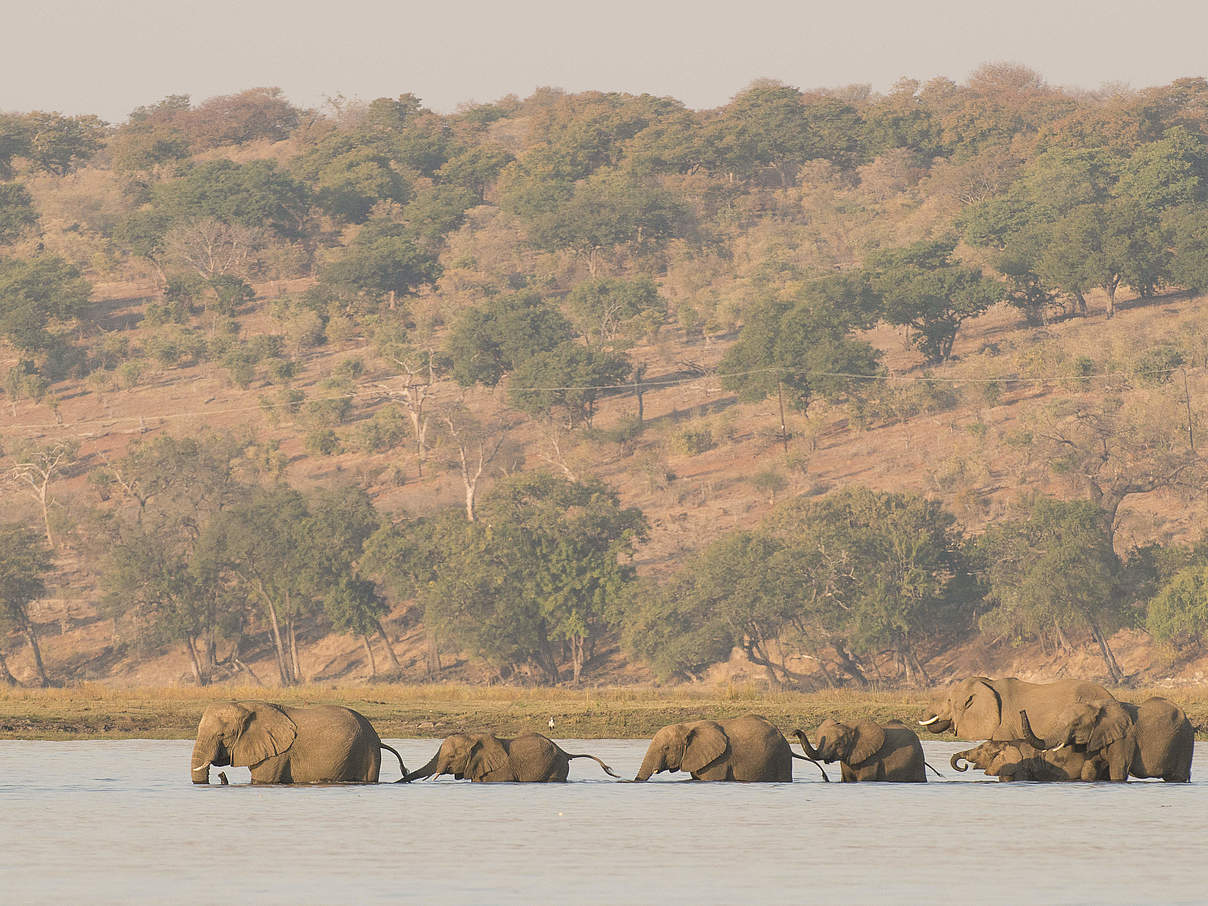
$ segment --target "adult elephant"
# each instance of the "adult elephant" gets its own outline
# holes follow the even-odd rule
[[[408,781],[446,774],[476,782],[563,782],[567,779],[570,759],[589,758],[597,762],[608,775],[618,777],[608,765],[594,755],[567,753],[542,734],[528,734],[511,739],[480,733],[458,733],[445,738],[434,756],[426,765],[405,776]]]
[[[1183,710],[1164,698],[1152,697],[1138,705],[1127,702],[1073,703],[1063,711],[1064,727],[1054,734],[1043,734],[1049,749],[1070,745],[1082,749],[1105,764],[1111,780],[1124,781],[1130,776],[1141,778],[1159,778],[1168,782],[1189,782],[1194,743],[1194,728]]]
[[[338,706],[290,707],[255,701],[213,702],[203,711],[192,756],[192,781],[198,784],[209,783],[209,766],[249,767],[253,784],[341,782],[377,783],[382,748],[396,754],[404,779],[408,773],[398,752],[382,743],[369,721],[356,711]]]
[[[792,757],[788,742],[777,728],[759,715],[745,715],[740,717],[718,721],[706,720],[673,724],[660,729],[653,738],[635,780],[642,783],[655,773],[683,771],[689,773],[695,781],[788,782],[792,780]]]
[[[1037,684],[1011,677],[999,679],[977,676],[958,681],[936,694],[919,724],[938,734],[950,730],[960,738],[974,740],[1010,740],[1027,738],[1020,720],[1020,711],[1026,711],[1036,735],[1046,739],[1064,729],[1068,721],[1063,712],[1072,704],[1114,701],[1112,694],[1098,684],[1080,680],[1063,680],[1051,683]]]

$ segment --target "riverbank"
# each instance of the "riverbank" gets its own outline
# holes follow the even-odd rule
[[[536,731],[559,738],[646,738],[663,725],[682,720],[725,717],[748,712],[760,713],[783,729],[812,728],[828,717],[851,721],[862,719],[911,721],[925,707],[929,694],[920,690],[852,691],[847,690],[813,693],[769,692],[748,686],[650,688],[622,687],[581,689],[494,687],[451,685],[310,685],[285,689],[223,686],[211,688],[116,688],[95,684],[57,689],[0,689],[0,739],[60,739],[193,738],[203,708],[213,700],[254,699],[297,705],[327,703],[352,707],[369,718],[383,738],[438,737],[464,729],[484,729],[504,736]],[[1208,686],[1177,689],[1122,690],[1120,695],[1136,702],[1159,693],[1185,708],[1200,738],[1208,738]]]

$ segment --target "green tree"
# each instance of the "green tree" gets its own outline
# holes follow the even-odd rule
[[[316,205],[331,216],[351,223],[362,223],[367,220],[374,205],[383,199],[401,204],[406,203],[411,194],[409,182],[391,165],[389,155],[381,143],[366,143],[357,134],[338,132],[310,147],[291,167],[293,172],[312,187]]]
[[[988,600],[995,606],[981,617],[982,630],[1034,637],[1052,630],[1064,645],[1066,631],[1087,630],[1096,643],[1113,682],[1120,683],[1125,677],[1108,644],[1108,636],[1122,619],[1116,584],[1120,566],[1098,508],[1091,500],[1065,501],[1038,496],[1024,518],[993,525],[981,539]]]
[[[1164,551],[1157,577],[1156,586],[1147,603],[1145,627],[1157,641],[1181,648],[1191,645],[1202,647],[1208,630],[1208,552],[1202,543],[1196,548],[1175,548]]]
[[[406,227],[387,221],[371,221],[364,226],[342,255],[324,268],[321,277],[322,283],[333,288],[364,294],[376,300],[388,295],[392,309],[398,296],[409,295],[421,286],[435,281],[440,276],[440,266],[434,257],[418,248]]]
[[[721,363],[723,387],[736,391],[745,400],[760,400],[774,395],[779,399],[782,435],[787,439],[784,401],[786,394],[796,408],[805,414],[811,402],[819,396],[834,400],[860,395],[860,375],[872,376],[880,372],[879,353],[866,342],[850,336],[853,331],[873,326],[879,301],[861,275],[822,278],[809,283],[792,303],[767,298],[750,307],[736,343],[728,350]]]
[[[647,330],[665,320],[667,310],[665,301],[661,298],[654,280],[646,275],[632,279],[602,278],[580,282],[566,296],[566,307],[579,332],[592,344],[609,343],[632,330],[634,326],[639,324]]]
[[[57,175],[65,175],[92,157],[102,146],[106,127],[96,116],[88,115],[67,117],[57,113],[35,111],[24,116],[28,145],[22,154],[38,169]]]
[[[40,255],[30,259],[0,258],[0,334],[21,350],[33,353],[48,351],[60,342],[47,328],[55,321],[63,321],[78,315],[88,300],[92,287],[75,267],[60,257],[52,255]]]
[[[37,534],[18,523],[0,523],[0,627],[6,631],[17,630],[26,637],[32,653],[39,684],[44,687],[50,684],[43,661],[34,624],[29,615],[28,606],[46,593],[45,579],[52,569],[53,561],[50,549]],[[0,653],[0,679],[11,686],[16,682]]]
[[[562,413],[571,428],[585,422],[589,427],[593,420],[596,402],[604,389],[620,385],[631,371],[631,363],[623,354],[586,346],[569,339],[546,351],[537,352],[521,361],[516,367],[508,386],[509,398],[515,406],[528,414],[553,419],[555,413]]]
[[[244,164],[222,158],[193,165],[182,177],[157,185],[153,191],[153,209],[165,212],[173,223],[183,220],[211,218],[225,223],[267,228],[282,236],[293,237],[300,235],[311,203],[311,193],[305,185],[269,161],[254,161]]]
[[[218,637],[239,639],[246,614],[246,598],[221,580],[215,563],[202,557],[200,540],[220,511],[248,494],[236,472],[244,447],[237,437],[217,434],[204,434],[193,437],[160,436],[133,444],[126,454],[97,473],[97,480],[124,504],[113,517],[102,580],[105,611],[115,619],[129,619],[137,639],[152,645],[173,643],[184,644],[197,685],[209,685],[218,667],[216,652]],[[238,643],[230,659],[238,661]]]
[[[27,190],[19,183],[0,183],[0,245],[9,244],[19,239],[38,225],[39,219],[33,207],[31,198]]]
[[[556,309],[536,293],[523,292],[492,297],[484,308],[467,308],[453,326],[445,347],[446,353],[452,363],[451,374],[461,386],[467,387],[477,383],[495,387],[505,374],[512,372],[527,359],[573,338],[574,333],[570,322]]]
[[[971,595],[965,542],[954,517],[936,501],[909,494],[877,492],[863,488],[849,488],[817,501],[791,500],[769,519],[765,528],[789,547],[786,562],[794,599],[800,603],[803,629],[835,642],[835,651],[844,662],[848,643],[857,655],[870,656],[887,647],[892,652],[907,683],[917,685],[931,682],[915,650],[919,640],[968,618],[967,601]],[[856,669],[847,663],[844,668],[856,674]]]
[[[911,328],[915,345],[930,362],[944,361],[950,357],[957,332],[964,321],[979,315],[1004,297],[1001,285],[984,277],[978,269],[960,264],[952,258],[955,246],[952,240],[922,241],[907,247],[879,252],[870,256],[867,264],[873,289],[884,298],[884,317],[890,323]]]

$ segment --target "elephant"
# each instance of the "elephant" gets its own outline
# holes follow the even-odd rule
[[[1153,697],[1137,705],[1128,702],[1072,703],[1062,713],[1064,728],[1045,737],[1049,748],[1074,745],[1105,762],[1111,781],[1125,781],[1130,776],[1141,778],[1159,778],[1168,782],[1189,782],[1194,743],[1194,729],[1183,710],[1164,698]]]
[[[250,767],[252,784],[327,783],[339,782],[376,783],[379,776],[381,748],[397,756],[404,779],[408,773],[398,752],[383,743],[369,721],[357,712],[340,706],[291,707],[256,701],[230,701],[210,703],[201,717],[192,756],[192,781],[196,784],[209,784],[209,766]]]
[[[1000,781],[1093,781],[1106,779],[1106,766],[1103,761],[1071,745],[1049,750],[1044,740],[1034,736],[1025,712],[1020,715],[1025,736],[1016,740],[989,740],[971,749],[955,753],[949,761],[953,769],[961,773],[968,769],[968,764],[962,766],[961,761],[977,766],[990,776],[997,776]]]
[[[607,764],[597,757],[589,754],[569,754],[543,735],[534,733],[510,739],[483,733],[458,733],[445,738],[436,753],[426,765],[406,775],[408,781],[451,773],[457,780],[467,778],[474,782],[566,782],[570,759],[589,758],[597,762],[609,776],[618,777]]]
[[[792,757],[802,758],[792,753],[783,734],[763,717],[750,714],[720,721],[705,720],[679,723],[663,727],[653,737],[635,780],[642,783],[655,773],[684,771],[689,773],[694,781],[790,782],[792,778]]]
[[[1115,701],[1111,693],[1098,684],[1079,680],[1065,680],[1044,684],[1036,684],[1013,678],[992,679],[984,676],[975,676],[958,681],[935,695],[928,710],[917,723],[936,733],[951,730],[957,737],[973,740],[1011,740],[1027,738],[1018,716],[1021,710],[1026,710],[1036,734],[1045,740],[1063,729],[1068,721],[1061,715],[1067,707],[1078,702],[1097,703]]]
[[[870,720],[864,720],[852,727],[827,718],[814,733],[818,741],[817,747],[812,746],[806,733],[799,729],[793,731],[809,759],[828,763],[840,761],[842,782],[926,782],[924,754],[918,736],[899,721],[891,721],[882,726]]]

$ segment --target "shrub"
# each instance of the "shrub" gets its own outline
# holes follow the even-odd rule
[[[674,445],[677,450],[688,455],[698,455],[716,447],[711,428],[703,427],[687,428],[677,433],[674,439]]]
[[[318,428],[307,433],[303,443],[308,452],[317,455],[334,455],[340,451],[340,443],[339,438],[331,428]]]
[[[390,406],[376,413],[374,416],[357,427],[353,434],[352,443],[355,449],[368,453],[382,453],[398,446],[406,439],[409,427],[407,418],[395,406]]]

